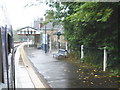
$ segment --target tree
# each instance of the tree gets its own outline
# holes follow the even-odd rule
[[[120,27],[119,25],[118,27],[118,9],[119,3],[115,2],[77,2],[70,3],[65,2],[58,4],[59,3],[54,3],[50,6],[52,6],[57,9],[54,12],[55,19],[60,21],[63,23],[65,32],[65,36],[71,45],[72,48],[76,51],[78,51],[79,50],[77,46],[78,45],[84,44],[86,46],[91,47],[102,48],[106,46],[109,52],[109,56],[113,58],[110,61],[114,64],[119,62],[120,58],[118,55],[118,30]]]

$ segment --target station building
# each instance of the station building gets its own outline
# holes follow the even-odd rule
[[[44,25],[43,23],[43,19],[38,19],[34,21],[34,26],[32,27],[27,26],[27,27],[22,28],[18,30],[18,35],[22,35],[21,36],[23,35],[30,39],[30,38],[28,37],[33,36],[34,46],[38,47],[36,48],[42,47],[42,48],[44,51],[46,47],[47,49],[47,51],[51,51],[53,49],[57,49],[61,48],[65,49],[66,48],[66,44],[67,42],[64,37],[64,30],[62,25],[61,24],[55,25],[54,26],[54,22],[50,22]]]

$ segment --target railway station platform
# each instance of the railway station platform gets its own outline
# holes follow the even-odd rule
[[[38,90],[40,89],[39,88],[47,88],[48,87],[44,86],[42,82],[33,69],[30,63],[28,62],[24,52],[23,47],[25,44],[23,44],[19,46],[16,51],[15,56],[15,81],[16,79],[15,83],[16,81],[15,85],[16,83],[16,88],[28,88],[34,90],[37,88],[38,88],[37,90]]]
[[[79,63],[80,66],[78,66],[78,62],[74,63],[72,61],[53,58],[52,56],[52,52],[56,52],[54,51],[53,51],[50,53],[45,53],[43,50],[37,49],[33,47],[25,47],[23,50],[23,46],[25,45],[22,45],[18,47],[16,54],[17,55],[16,58],[16,87],[19,88],[35,88],[31,90],[33,90],[36,88],[38,88],[38,90],[41,88],[74,88],[101,88],[105,89],[110,88],[113,90],[119,88],[119,79],[110,76],[109,78],[109,74],[108,72],[104,72],[95,68],[92,68],[85,65]],[[43,81],[46,80],[46,83]]]

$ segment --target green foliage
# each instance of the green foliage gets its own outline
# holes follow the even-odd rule
[[[118,9],[119,3],[117,2],[67,2],[69,3],[65,2],[61,3],[55,3],[51,5],[55,8],[57,9],[54,11],[55,19],[63,22],[65,37],[67,39],[71,46],[71,49],[75,51],[79,51],[80,50],[78,46],[82,44],[89,47],[102,48],[106,46],[107,46],[107,51],[109,52],[108,54],[110,59],[111,65],[114,65],[114,63],[119,63],[120,61],[120,56],[118,56],[118,30],[120,27],[118,24]],[[89,59],[94,59],[90,57],[89,57]]]
[[[107,50],[110,52],[109,55],[112,55],[113,61],[115,61],[119,62],[119,58],[117,57],[118,49],[118,12],[118,3],[98,3],[94,2],[90,3],[88,2],[86,3],[82,3],[78,8],[74,9],[74,12],[72,14],[65,18],[64,23],[65,33],[66,37],[71,44],[78,44],[82,44],[86,46],[90,46],[98,48],[102,47],[107,46]],[[73,45],[74,48],[75,45]],[[68,25],[70,26],[67,26]]]
[[[116,65],[112,67],[108,67],[108,71],[112,72],[112,74],[113,76],[120,75],[120,71],[119,67],[120,69],[120,64],[116,64]]]
[[[84,48],[84,52],[85,54],[83,60],[83,62],[90,63],[92,65],[94,65],[99,68],[102,68],[103,60],[103,54],[102,50],[97,49],[93,48],[95,49],[91,48]]]
[[[55,20],[54,11],[52,10],[47,10],[45,16],[46,16],[46,20],[45,23],[52,22]]]

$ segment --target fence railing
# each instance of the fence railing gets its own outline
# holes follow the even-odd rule
[[[92,47],[87,47],[83,45],[81,45],[81,62],[86,62],[99,66],[99,67],[103,67],[103,71],[106,71],[107,63],[107,51],[105,46],[104,49],[100,49]]]

